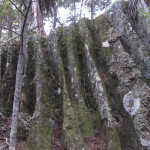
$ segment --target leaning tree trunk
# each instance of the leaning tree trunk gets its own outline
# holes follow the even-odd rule
[[[18,122],[19,108],[20,101],[21,97],[21,93],[22,79],[23,70],[25,62],[26,47],[27,35],[28,23],[27,25],[28,19],[28,14],[32,0],[30,0],[26,14],[23,25],[22,29],[21,38],[21,48],[20,50],[18,63],[17,68],[16,79],[15,88],[14,99],[13,106],[12,121],[11,126],[10,137],[9,150],[16,150],[16,138]]]

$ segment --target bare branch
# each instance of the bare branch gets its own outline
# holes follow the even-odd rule
[[[31,31],[42,26],[43,25],[38,25],[40,26],[36,26],[30,29],[29,31]]]
[[[17,32],[15,31],[5,27],[2,27],[0,26],[1,29],[7,30],[12,32],[18,35],[18,36],[22,36]]]
[[[59,23],[62,28],[63,24],[63,22],[62,24],[58,18],[57,19],[58,24]]]
[[[9,0],[12,5],[25,17],[24,13],[17,7],[15,3],[10,0]]]
[[[28,131],[30,125],[28,124],[30,123],[26,122],[19,114],[19,118],[20,120],[23,124]]]
[[[5,143],[8,145],[9,145],[8,138],[3,138],[5,139]]]
[[[27,8],[27,7],[24,1],[25,0],[22,0],[23,4],[25,8],[26,10]]]
[[[4,139],[6,144],[9,145],[8,138],[3,137],[1,138],[0,139]]]
[[[1,44],[0,47],[1,47],[7,43],[8,42],[16,38],[17,37],[18,37],[18,35],[13,37],[12,38]]]
[[[2,118],[7,118],[1,113],[0,112],[0,116],[2,116]]]

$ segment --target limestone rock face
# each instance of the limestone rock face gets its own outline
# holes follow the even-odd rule
[[[30,38],[28,44],[28,56],[26,60],[26,64],[24,74],[24,81],[22,87],[22,97],[20,111],[25,112],[32,115],[32,125],[26,143],[26,150],[32,150],[36,149],[43,150],[60,149],[75,150],[90,150],[89,143],[94,139],[99,139],[98,132],[106,143],[106,149],[111,150],[150,150],[150,59],[150,31],[145,23],[146,20],[141,17],[142,11],[138,12],[139,19],[133,21],[127,12],[129,1],[118,1],[104,14],[98,17],[93,21],[86,19],[81,19],[77,24],[72,24],[68,27],[62,27],[51,30],[48,37]],[[8,80],[9,76],[4,75],[9,71],[6,62],[10,60],[1,54],[1,85],[0,104],[6,103],[10,104],[10,98],[9,94],[4,96],[4,86],[9,84]],[[147,5],[144,0],[136,4],[138,8],[142,8],[143,13],[149,11]],[[14,81],[9,90],[11,93],[14,89]],[[7,111],[5,107],[0,107],[3,112]],[[11,65],[16,69],[16,63]],[[10,53],[8,48],[5,53]],[[11,111],[12,108],[9,104],[8,106]],[[13,49],[11,53],[16,53]]]
[[[118,37],[120,37],[120,39],[124,47],[126,47],[126,51],[130,54],[138,66],[142,71],[145,77],[149,80],[150,76],[150,59],[149,57],[150,45],[149,41],[150,37],[150,32],[149,28],[150,26],[147,22],[148,19],[149,21],[149,16],[145,17],[147,18],[142,17],[142,14],[147,13],[149,13],[148,7],[145,2],[144,0],[140,0],[142,1],[138,1],[137,8],[138,10],[138,7],[141,11],[138,12],[138,20],[133,20],[128,12],[128,7],[127,9],[128,3],[122,2],[118,2],[113,5],[110,10],[106,13],[106,17],[107,17],[110,23],[116,30]]]

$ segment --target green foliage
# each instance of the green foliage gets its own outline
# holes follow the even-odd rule
[[[147,25],[148,25],[149,30],[150,28],[150,12],[144,13],[141,12],[143,12],[143,8],[137,8],[137,11],[143,13],[141,15],[141,17],[145,18],[146,19],[147,19],[145,23]],[[150,7],[147,8],[150,10]]]
[[[1,19],[0,24],[0,31],[2,34],[0,35],[1,41],[1,42],[6,41],[10,38],[11,38],[17,34],[13,34],[15,33],[11,31],[19,32],[18,31],[20,24],[20,20],[19,22],[20,16],[18,10],[13,6],[12,5],[9,0],[1,0],[0,3],[0,21]],[[15,3],[18,6],[20,6],[20,4],[18,0],[16,0]]]
[[[149,17],[150,13],[143,13],[141,16],[145,17]]]
[[[8,1],[7,0],[4,4],[4,10],[11,8],[10,7],[10,2]]]
[[[137,8],[138,13],[139,12],[143,11],[143,9],[141,8]]]

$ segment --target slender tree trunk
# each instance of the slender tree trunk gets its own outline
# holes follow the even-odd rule
[[[0,50],[0,80],[1,82],[2,69],[2,61],[1,63],[2,59],[2,52]],[[2,37],[2,28],[0,28],[0,41]]]
[[[8,39],[11,39],[13,37],[12,26],[13,24],[11,20],[8,24],[8,30],[9,28],[8,33]]]
[[[76,4],[75,0],[74,1],[74,24],[76,21]]]
[[[39,47],[37,51],[36,62],[36,69],[37,67],[36,72],[36,101],[35,110],[34,114],[39,114],[41,107],[42,86],[40,79],[40,66],[42,61],[41,57],[42,59],[42,53],[40,48]],[[43,21],[43,17],[40,9],[39,0],[34,0],[33,3],[32,8],[34,15],[34,20],[36,28],[36,34],[39,36],[41,36],[45,34],[44,31]],[[58,16],[54,16],[54,20],[55,18],[56,17]],[[57,24],[53,25],[56,26],[56,25]]]
[[[36,79],[35,77],[36,81],[36,102],[34,114],[40,114],[41,108],[41,103],[42,93],[42,89],[41,74],[41,65],[43,62],[43,55],[40,47],[35,48],[37,49],[36,54],[35,58],[36,56]],[[39,47],[39,44],[38,45]]]
[[[0,81],[1,83],[2,75],[2,52],[0,52]]]
[[[94,18],[94,6],[95,5],[91,4],[91,20],[95,19]]]
[[[84,2],[84,0],[81,1],[80,13],[79,17],[81,18],[78,19],[81,19],[82,15],[82,9]]]
[[[54,6],[54,19],[53,28],[56,28],[57,22],[57,8],[58,7]]]
[[[40,36],[44,35],[44,31],[43,18],[42,14],[40,9],[39,0],[34,0],[33,3],[32,7],[34,16],[34,20],[37,34]]]
[[[0,40],[2,37],[2,28],[0,28]],[[1,24],[0,26],[2,26]]]
[[[9,150],[16,150],[16,138],[18,123],[19,107],[21,96],[21,92],[22,80],[23,70],[25,62],[26,45],[27,38],[28,20],[28,14],[32,0],[30,0],[24,21],[22,29],[21,40],[21,47],[19,55],[19,59],[18,61],[16,77],[15,90],[14,97],[13,108],[12,119],[10,135]]]
[[[18,62],[17,71],[16,77],[15,92],[14,97],[13,108],[12,121],[11,128],[10,137],[10,141],[9,150],[15,150],[16,148],[16,138],[17,130],[18,122],[19,106],[21,94],[21,90],[22,78],[23,71],[24,61],[24,56],[22,50],[20,50],[19,58]]]

